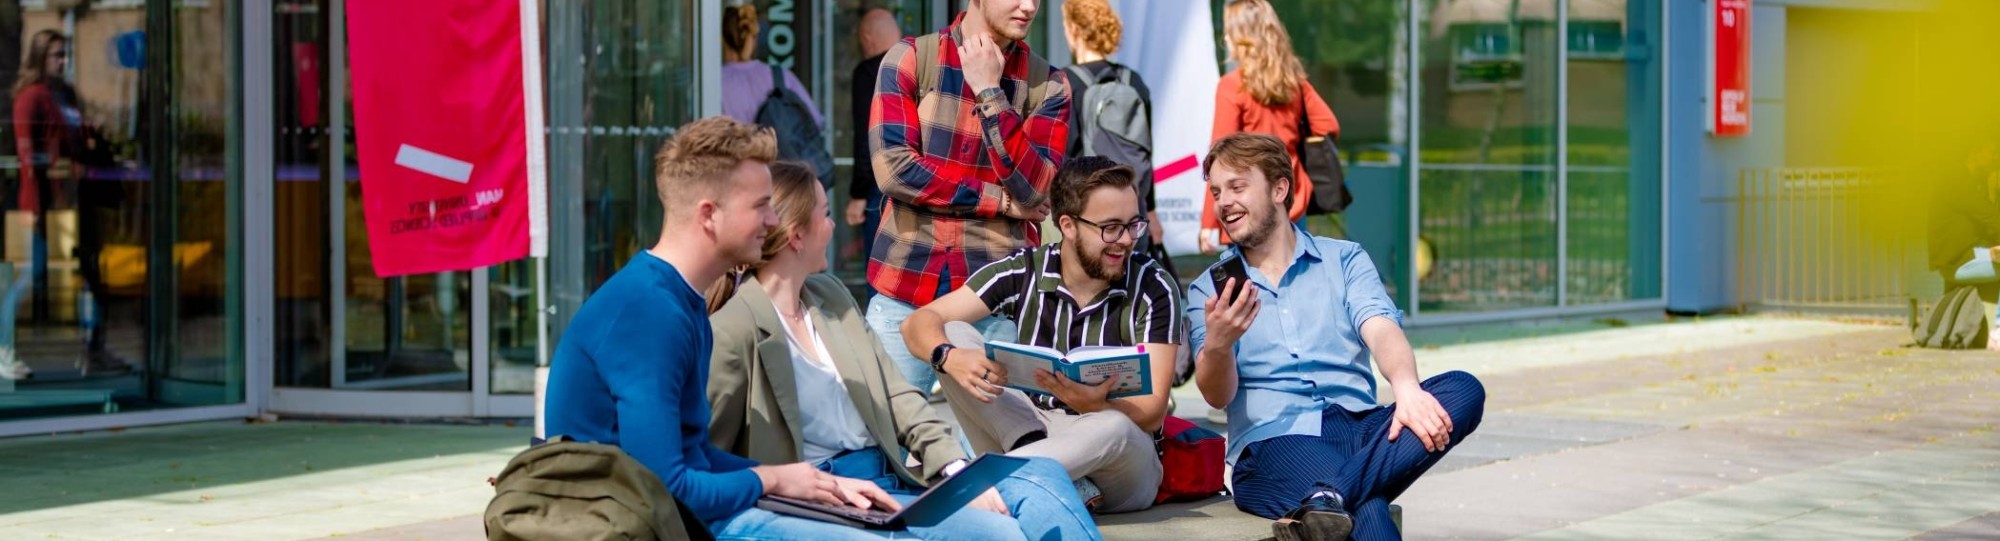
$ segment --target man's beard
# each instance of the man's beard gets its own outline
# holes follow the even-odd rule
[[[1093,255],[1088,253],[1084,250],[1078,249],[1079,263],[1086,276],[1096,280],[1110,281],[1122,278],[1124,268],[1122,265],[1116,269],[1107,268],[1104,259],[1105,250],[1099,250]],[[1130,257],[1129,252],[1126,257]]]
[[[1247,249],[1262,246],[1276,233],[1281,225],[1279,218],[1279,213],[1274,209],[1264,212],[1259,224],[1240,236],[1232,234],[1232,241],[1240,248]]]

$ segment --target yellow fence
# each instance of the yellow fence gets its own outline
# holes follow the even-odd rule
[[[1773,168],[1744,170],[1739,173],[1737,205],[1737,297],[1745,305],[1782,308],[1900,308],[1923,288],[1936,288],[1924,265],[1924,187],[1909,184],[1891,172],[1854,168]]]

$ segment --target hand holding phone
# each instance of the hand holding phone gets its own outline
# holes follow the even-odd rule
[[[1204,319],[1207,326],[1209,343],[1225,346],[1231,345],[1245,333],[1254,322],[1261,307],[1259,296],[1245,293],[1256,287],[1249,281],[1244,261],[1239,257],[1225,261],[1210,271],[1211,279],[1216,289],[1216,294],[1206,301]]]
[[[1240,256],[1225,260],[1216,266],[1210,274],[1215,293],[1219,297],[1226,295],[1231,295],[1221,301],[1228,303],[1235,301],[1235,296],[1230,294],[1227,287],[1229,279],[1234,279],[1237,284],[1235,294],[1240,294],[1251,287],[1244,260]]]

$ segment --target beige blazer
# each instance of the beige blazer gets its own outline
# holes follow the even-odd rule
[[[801,417],[786,331],[764,287],[752,276],[739,287],[733,298],[711,317],[715,338],[707,390],[712,412],[710,435],[715,446],[766,464],[798,463],[802,446]],[[810,276],[801,292],[804,302],[866,427],[903,479],[919,486],[940,475],[943,465],[966,457],[951,427],[937,416],[925,396],[907,382],[868,327],[846,288],[834,277],[823,273]],[[901,461],[906,449],[921,462],[921,472],[910,472]]]

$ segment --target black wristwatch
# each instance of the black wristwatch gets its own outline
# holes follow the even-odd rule
[[[933,349],[930,356],[930,364],[934,371],[941,373],[944,371],[943,366],[948,354],[955,346],[948,342],[940,344]]]

